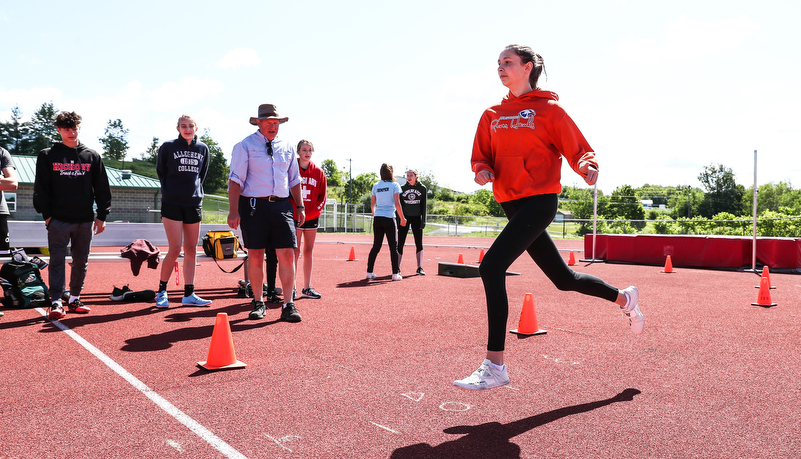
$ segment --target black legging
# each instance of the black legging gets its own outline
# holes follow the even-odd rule
[[[484,285],[487,305],[489,333],[487,351],[504,351],[508,313],[508,299],[506,289],[506,270],[526,250],[534,261],[559,290],[574,291],[612,301],[617,299],[618,289],[591,275],[575,272],[568,267],[546,229],[553,220],[557,209],[558,198],[555,194],[533,196],[501,203],[509,221],[488,250],[478,269]]]
[[[422,222],[422,216],[407,216],[407,226],[399,226],[398,231],[398,253],[402,255],[407,235],[410,227],[414,237],[416,248],[416,252],[421,252],[423,249],[422,235],[423,237]]]
[[[376,258],[383,244],[384,235],[386,235],[387,242],[389,247],[393,274],[399,273],[397,246],[397,228],[395,219],[386,217],[374,217],[373,223],[374,235],[374,239],[372,248],[369,254],[367,269],[368,273],[373,273],[374,266]]]

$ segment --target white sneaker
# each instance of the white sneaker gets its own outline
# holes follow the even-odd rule
[[[510,380],[508,376],[506,364],[501,370],[496,370],[488,359],[485,359],[479,368],[468,377],[461,380],[454,381],[454,385],[463,389],[478,390],[490,389],[508,384]]]
[[[629,324],[633,333],[638,334],[642,333],[644,326],[644,316],[640,310],[638,303],[639,293],[637,287],[631,286],[623,290],[623,292],[628,299],[628,305],[625,307],[621,307],[623,312],[623,316],[629,320]]]
[[[368,272],[366,276],[366,279],[370,280],[371,279],[375,279],[377,277],[374,273]]]
[[[401,277],[400,273],[395,273],[397,274],[392,274],[392,280],[394,281],[398,281],[402,280],[402,275]]]

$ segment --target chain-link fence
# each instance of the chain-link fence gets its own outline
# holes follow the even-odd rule
[[[601,219],[594,221],[590,219],[575,219],[558,214],[547,230],[553,238],[581,238],[585,234],[592,233],[594,225],[598,234],[674,234],[751,236],[753,229],[753,219],[744,217],[735,219],[708,219],[699,217],[674,219],[662,217],[652,220]],[[449,236],[495,236],[502,231],[507,222],[506,218],[500,217],[431,214],[427,216],[425,234]],[[368,206],[350,203],[339,203],[329,199],[319,219],[319,232],[341,232],[372,233],[372,215]],[[758,218],[757,223],[757,235],[767,237],[801,237],[801,216],[783,218]],[[203,202],[204,223],[226,223],[228,210],[228,197],[206,195]]]

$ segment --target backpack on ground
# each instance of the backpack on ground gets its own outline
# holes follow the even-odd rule
[[[11,308],[27,308],[50,306],[49,293],[46,284],[43,282],[39,268],[35,263],[27,261],[8,261],[0,269],[0,284],[3,288],[4,296],[0,300],[4,306]]]
[[[209,231],[202,237],[202,244],[204,252],[207,256],[212,257],[219,268],[226,273],[232,273],[237,271],[244,265],[244,261],[231,271],[227,271],[221,267],[217,261],[219,259],[237,258],[240,248],[239,239],[230,231]]]

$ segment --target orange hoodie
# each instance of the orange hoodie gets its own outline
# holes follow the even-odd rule
[[[593,151],[573,121],[558,103],[558,95],[552,92],[536,89],[516,98],[511,92],[500,103],[486,110],[480,120],[474,140],[471,162],[473,171],[477,173],[483,170],[489,170],[494,174],[493,193],[499,203],[535,195],[561,193],[561,162],[564,155],[572,169],[582,176],[578,166],[586,162],[598,169]]]

